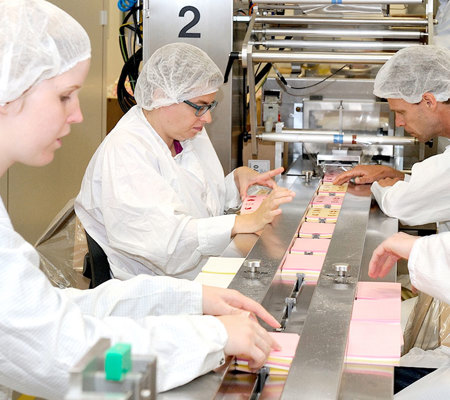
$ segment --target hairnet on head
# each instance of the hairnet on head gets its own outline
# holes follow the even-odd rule
[[[195,46],[185,43],[172,43],[157,49],[144,65],[136,84],[134,96],[138,106],[150,110],[182,102],[200,96],[215,92],[223,83],[223,75],[217,66],[205,52]]]
[[[44,80],[52,78],[69,70],[79,62],[90,58],[91,49],[88,35],[79,23],[65,12],[49,2],[42,0],[0,0],[0,106],[21,96],[26,90]]]
[[[404,48],[399,51],[386,62],[379,71],[375,80],[373,93],[380,98],[391,98],[402,99],[409,103],[419,103],[422,99],[422,95],[427,92],[432,93],[439,102],[447,101],[450,97],[450,50],[442,47],[421,45]]]

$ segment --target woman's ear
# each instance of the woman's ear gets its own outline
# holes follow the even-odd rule
[[[429,92],[427,92],[423,94],[422,99],[425,103],[426,107],[433,109],[436,107],[437,103],[435,96],[431,93]]]
[[[10,102],[3,105],[0,105],[0,115],[5,115],[10,114],[12,113],[17,114],[23,109],[24,103],[24,99],[22,96]]]

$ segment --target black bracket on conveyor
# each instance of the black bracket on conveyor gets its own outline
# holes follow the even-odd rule
[[[269,368],[267,367],[263,367],[258,371],[257,376],[257,378],[252,392],[250,398],[249,396],[249,400],[258,400],[262,392],[266,381],[269,375]]]
[[[305,281],[304,282],[305,275],[301,273],[296,273],[297,279],[292,292],[290,296],[285,298],[285,305],[282,317],[280,323],[280,328],[277,328],[276,331],[285,331],[287,322],[289,320],[290,316],[296,305],[297,297],[301,290],[303,286]]]

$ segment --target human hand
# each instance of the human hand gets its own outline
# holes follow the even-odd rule
[[[419,237],[406,234],[400,231],[399,233],[395,234],[384,241],[374,250],[372,257],[369,263],[369,269],[368,273],[371,278],[381,278],[387,275],[387,274],[396,262],[401,258],[408,259],[413,246],[415,242]]]
[[[244,199],[247,195],[247,191],[250,186],[255,185],[259,185],[268,187],[272,189],[276,188],[277,186],[276,182],[272,178],[277,175],[281,174],[285,170],[282,167],[262,173],[259,173],[252,169],[247,167],[239,167],[234,171],[235,183],[239,190],[241,199]]]
[[[262,367],[266,361],[272,349],[280,350],[281,348],[272,338],[265,329],[260,326],[248,313],[241,312],[237,314],[222,316],[217,318],[223,323],[228,334],[228,340],[225,346],[224,351],[226,355],[236,355],[248,359],[248,365],[251,370],[256,370]]]
[[[403,180],[397,177],[395,178],[385,178],[378,181],[378,184],[382,187],[387,187],[392,186],[396,183],[401,180]]]
[[[340,185],[354,178],[356,184],[365,184],[372,183],[381,179],[386,178],[395,178],[404,179],[404,174],[390,167],[381,165],[358,165],[356,167],[337,176],[333,182],[333,184]]]
[[[235,290],[214,287],[203,285],[203,313],[205,314],[217,316],[234,314],[239,312],[246,311],[253,313],[275,329],[281,326],[276,319],[271,315],[258,303]]]
[[[265,225],[272,222],[274,218],[282,213],[282,210],[278,207],[282,204],[290,202],[295,196],[295,192],[283,187],[276,187],[271,192],[264,200],[255,212],[248,214],[236,216],[235,223],[232,230],[232,235],[235,235],[239,233],[252,233],[257,232],[263,229]]]

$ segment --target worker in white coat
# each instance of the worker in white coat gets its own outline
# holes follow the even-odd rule
[[[423,237],[413,236],[400,232],[387,239],[375,249],[369,265],[369,276],[373,278],[384,277],[400,258],[408,259],[408,267],[412,285],[419,290],[432,296],[450,305],[450,232]],[[450,398],[450,351],[446,346],[442,346],[436,350],[426,352],[417,348],[411,356],[405,356],[417,366],[438,368],[396,394],[395,399],[402,400],[416,400],[427,398],[435,400],[445,400]]]
[[[248,313],[254,313],[273,326],[280,326],[261,306],[235,291],[206,287],[190,281],[144,275],[125,282],[111,280],[97,289],[83,291],[74,289],[61,290],[54,287],[39,269],[39,257],[36,251],[14,230],[4,205],[0,203],[0,384],[24,393],[50,399],[61,400],[69,388],[69,370],[101,338],[131,343],[133,354],[153,354],[157,356],[157,389],[162,391],[184,383],[221,365],[226,354],[248,354],[254,369],[262,366],[272,346],[277,347],[268,334]],[[70,124],[82,122],[78,93],[88,72],[90,60],[90,41],[84,29],[70,16],[55,6],[43,0],[0,0],[0,148],[0,177],[16,162],[32,166],[42,166],[52,161],[55,152],[62,144],[62,138],[70,133]]]
[[[437,137],[450,137],[450,49],[434,46],[412,46],[398,51],[379,71],[375,80],[374,93],[378,97],[387,98],[391,110],[395,112],[396,126],[403,126],[408,133],[424,142]],[[378,165],[361,165],[339,175],[335,180],[334,184],[341,184],[353,178],[356,184],[372,183],[371,190],[381,209],[386,215],[397,218],[406,225],[416,225],[440,221],[439,231],[449,231],[450,209],[450,146],[447,146],[444,152],[417,163],[412,168],[411,175],[405,174],[390,167]]]
[[[203,125],[211,122],[211,112],[216,105],[216,94],[223,81],[222,73],[206,53],[194,46],[184,43],[173,43],[156,50],[145,64],[136,84],[135,95],[137,105],[128,111],[100,145],[89,164],[82,182],[81,190],[75,202],[75,210],[86,231],[105,251],[115,278],[125,279],[141,273],[179,277],[193,279],[201,269],[202,264],[209,256],[221,254],[230,242],[231,238],[238,233],[253,233],[261,230],[281,212],[280,205],[292,200],[294,192],[277,186],[271,177],[283,172],[281,168],[260,175],[248,167],[237,168],[224,178],[223,169]],[[249,186],[255,184],[268,186],[273,190],[256,212],[247,215],[223,214],[226,209],[238,207]]]

